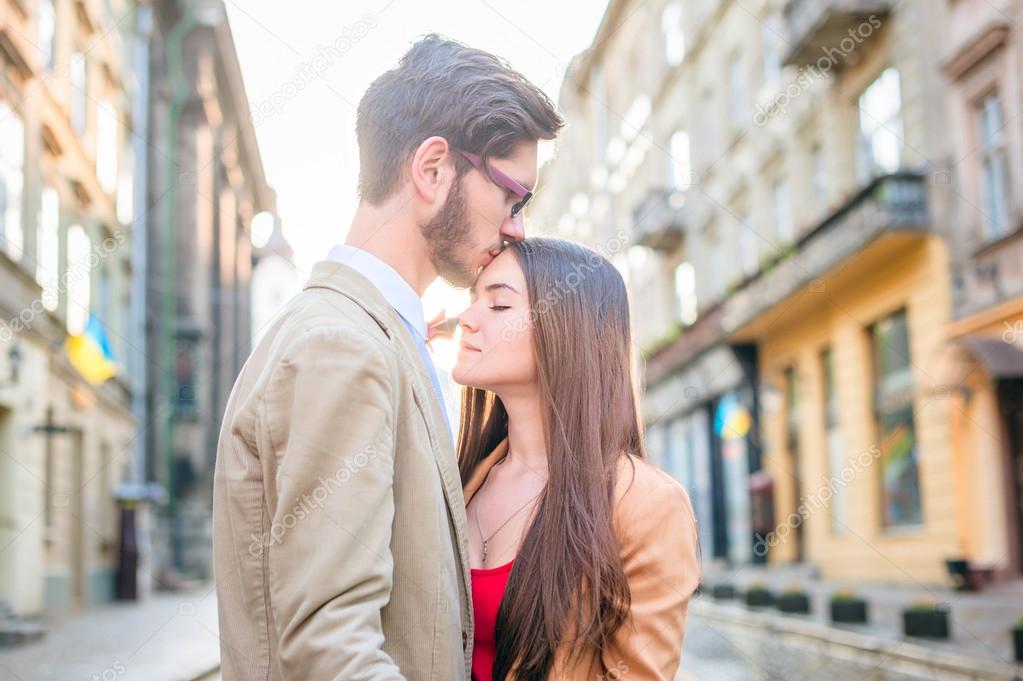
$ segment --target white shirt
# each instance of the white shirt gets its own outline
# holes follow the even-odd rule
[[[427,326],[421,300],[410,284],[393,268],[372,254],[352,246],[341,244],[333,247],[328,254],[328,259],[348,265],[368,279],[380,292],[388,303],[415,328],[424,341],[427,337]]]
[[[372,254],[352,246],[342,244],[332,247],[327,259],[345,264],[364,276],[380,291],[386,302],[406,320],[420,337],[422,354],[429,371],[448,425],[449,433],[454,440],[456,436],[451,424],[458,423],[460,409],[452,410],[451,405],[458,405],[458,399],[453,399],[449,377],[445,372],[438,372],[425,342],[427,338],[427,326],[421,300],[410,284],[393,268]]]

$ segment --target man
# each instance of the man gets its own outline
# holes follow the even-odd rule
[[[438,275],[463,288],[500,250],[503,242],[523,238],[522,209],[537,179],[537,140],[554,138],[563,122],[546,95],[491,54],[431,35],[416,43],[395,68],[374,80],[358,106],[357,131],[360,153],[359,204],[345,243],[316,265],[302,293],[288,304],[245,363],[230,397],[220,437],[214,488],[214,557],[218,596],[223,676],[224,680],[468,680],[472,630],[466,523],[451,427],[446,421],[436,373],[424,343],[427,331],[419,298]]]

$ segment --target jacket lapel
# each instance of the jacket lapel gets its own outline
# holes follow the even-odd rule
[[[396,344],[402,362],[410,371],[414,399],[426,423],[431,447],[442,483],[445,499],[455,531],[463,576],[464,604],[471,622],[471,576],[468,555],[468,529],[454,447],[441,407],[436,397],[431,378],[415,341],[399,315],[386,301],[376,287],[362,275],[346,265],[333,261],[322,261],[314,265],[310,278],[303,288],[328,288],[346,296],[366,311]]]

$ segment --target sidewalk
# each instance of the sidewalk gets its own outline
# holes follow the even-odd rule
[[[872,638],[881,646],[891,643],[910,645],[932,651],[936,656],[951,655],[975,660],[980,664],[1012,669],[1014,664],[1011,629],[1023,614],[1023,581],[1001,583],[978,593],[958,592],[951,588],[916,585],[873,583],[818,579],[810,566],[747,567],[724,569],[707,566],[702,600],[718,614],[727,612],[730,607],[745,609],[741,596],[752,583],[761,583],[777,594],[792,586],[807,591],[811,599],[811,615],[784,615],[772,608],[756,610],[771,615],[774,622],[791,623],[794,630],[810,622],[825,626],[839,638],[846,632]],[[951,638],[947,641],[907,638],[903,635],[901,613],[903,608],[920,599],[947,604],[951,612]],[[831,595],[842,590],[854,591],[869,602],[869,625],[835,625],[829,621],[828,606]],[[721,582],[735,585],[740,597],[733,601],[715,602],[710,596],[711,587]]]
[[[175,593],[158,593],[142,603],[115,603],[94,608],[52,623],[46,637],[39,641],[14,648],[0,649],[0,681],[66,681],[70,679],[92,679],[124,681],[192,681],[209,676],[219,665],[219,647],[216,600],[212,584],[200,589]]]

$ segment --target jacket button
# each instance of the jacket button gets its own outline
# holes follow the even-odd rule
[[[467,643],[468,639],[467,636],[467,632],[463,631],[462,633],[463,651],[468,649],[467,648]]]

